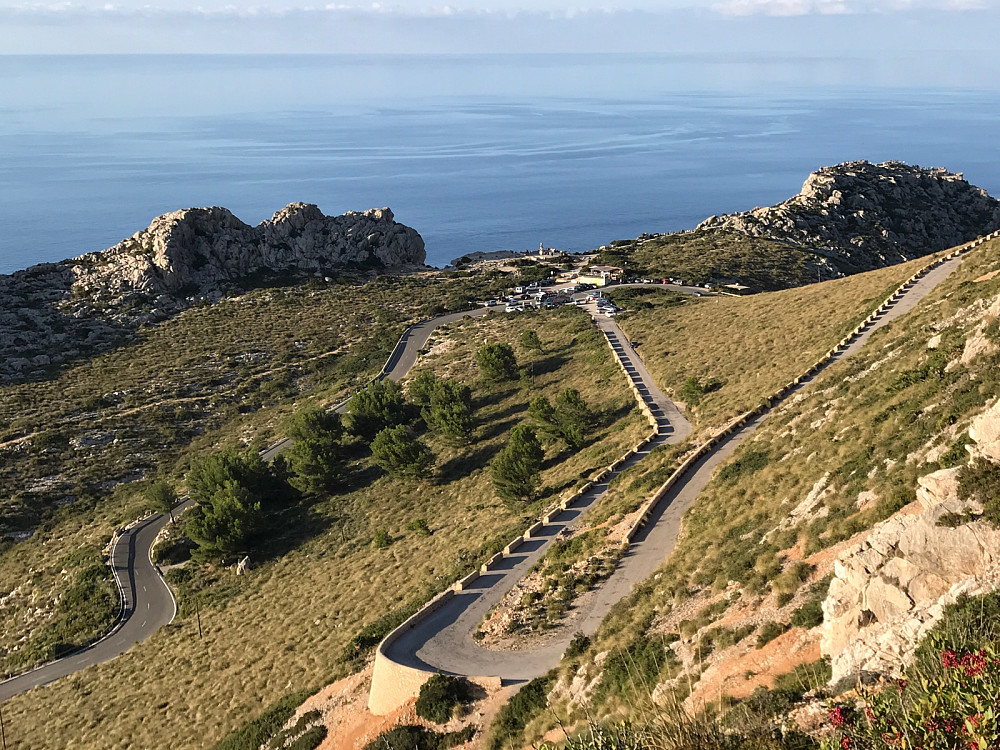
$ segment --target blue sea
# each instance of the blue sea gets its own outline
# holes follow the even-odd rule
[[[539,243],[567,250],[587,250],[616,239],[692,227],[709,215],[771,204],[795,194],[811,170],[847,159],[896,160],[964,172],[969,180],[1000,197],[1000,93],[997,82],[942,76],[906,76],[907,60],[752,58],[614,55],[384,56],[6,56],[0,65],[0,273],[105,248],[143,228],[157,215],[189,206],[224,205],[248,223],[258,223],[291,201],[315,202],[328,214],[386,206],[425,237],[429,262],[439,266],[466,252],[537,248]]]

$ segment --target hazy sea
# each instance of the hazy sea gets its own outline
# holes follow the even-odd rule
[[[692,227],[708,215],[775,203],[797,192],[810,170],[849,159],[897,160],[965,172],[966,178],[1000,197],[1000,94],[998,82],[950,78],[906,60],[628,56],[174,56],[0,57],[0,273],[105,248],[147,226],[154,216],[184,207],[223,204],[248,223],[258,223],[291,201],[315,202],[328,214],[390,205],[399,221],[417,228],[426,241],[429,262],[440,266],[467,251],[536,248],[540,242],[566,250],[587,250],[617,238]]]

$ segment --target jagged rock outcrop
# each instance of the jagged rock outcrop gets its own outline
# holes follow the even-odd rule
[[[244,223],[223,207],[185,209],[158,217],[147,228],[106,251],[81,256],[73,262],[74,286],[79,292],[109,300],[135,292],[154,297],[164,294],[204,294],[223,290],[261,273],[321,273],[351,264],[393,268],[422,265],[425,259],[424,244],[417,231],[395,222],[391,211],[387,208],[327,217],[313,204],[292,203],[254,228]]]
[[[231,290],[245,288],[272,276],[293,279],[337,272],[346,268],[399,270],[423,266],[425,255],[423,239],[414,229],[395,222],[388,207],[327,217],[313,204],[293,203],[254,228],[220,207],[186,209],[157,217],[147,228],[107,250],[52,264],[43,264],[9,275],[0,275],[0,383],[32,376],[81,354],[97,352],[128,340],[139,324],[163,320],[200,299],[216,300]]]
[[[784,242],[826,256],[826,266],[832,273],[868,270],[908,260],[969,241],[1000,227],[1000,203],[981,189],[965,181],[963,176],[938,168],[926,169],[893,161],[875,165],[866,161],[854,161],[820,169],[808,176],[799,194],[777,205],[734,214],[709,217],[696,229],[728,231]]]
[[[823,606],[822,653],[832,658],[833,681],[864,670],[896,675],[909,663],[920,641],[941,620],[946,606],[965,594],[972,596],[1000,589],[1000,530],[984,520],[975,520],[982,508],[959,499],[957,489],[958,467],[938,471],[919,479],[917,512],[895,516],[874,527],[863,543],[845,551],[835,563],[835,575]],[[1000,402],[975,420],[969,434],[978,444],[970,452],[1000,461]],[[947,516],[963,519],[959,524],[938,522]]]

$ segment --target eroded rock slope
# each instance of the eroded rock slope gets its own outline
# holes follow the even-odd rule
[[[111,248],[54,264],[44,264],[0,277],[0,382],[38,375],[49,366],[122,343],[141,323],[161,321],[201,299],[216,300],[228,292],[279,278],[290,281],[352,269],[404,270],[424,265],[424,242],[416,230],[396,222],[388,207],[327,217],[313,204],[293,203],[255,227],[244,223],[224,207],[191,208],[159,216],[146,228]]]

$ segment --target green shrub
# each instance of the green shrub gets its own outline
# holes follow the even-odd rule
[[[406,530],[414,532],[422,536],[431,536],[431,531],[425,518],[417,518],[408,522],[405,527]]]
[[[373,546],[378,549],[384,549],[391,545],[393,541],[392,537],[386,529],[377,529],[373,537]]]
[[[281,732],[283,726],[294,714],[296,709],[311,693],[307,691],[301,691],[287,695],[274,704],[258,717],[228,735],[213,747],[213,750],[257,750]]]
[[[415,706],[416,714],[422,718],[440,724],[446,723],[451,717],[456,706],[471,700],[470,684],[464,678],[441,674],[435,674],[421,686]]]
[[[591,642],[590,638],[581,632],[576,632],[563,654],[563,658],[568,660],[576,658],[584,654],[589,647]]]
[[[489,745],[489,750],[501,750],[505,747],[519,748],[523,731],[527,724],[544,710],[547,705],[547,693],[555,679],[555,672],[552,671],[541,677],[533,679],[518,691],[498,712],[491,726]]]
[[[741,457],[723,467],[718,476],[720,481],[731,484],[735,484],[742,478],[750,476],[768,465],[770,458],[769,453],[765,450],[747,450]]]
[[[600,680],[594,692],[594,702],[600,704],[610,695],[621,696],[650,692],[657,683],[664,667],[678,663],[672,650],[667,649],[665,640],[642,635],[623,648],[613,650],[605,660]]]
[[[818,600],[811,600],[794,611],[791,618],[791,625],[795,627],[812,628],[822,624],[823,618],[822,603]]]
[[[958,489],[959,497],[964,500],[974,500],[982,504],[984,509],[983,518],[995,526],[1000,526],[1000,466],[984,459],[976,459],[971,465],[965,466],[958,472]]]
[[[401,725],[380,734],[365,746],[363,750],[444,750],[469,742],[475,734],[476,729],[475,725],[470,725],[458,731],[449,733],[439,733],[417,725]]]
[[[928,640],[930,647],[939,655],[940,669],[933,675],[920,674],[920,679],[900,680],[894,686],[876,691],[863,690],[864,711],[856,712],[853,706],[835,705],[828,712],[830,723],[834,730],[833,736],[823,742],[822,748],[849,748],[853,750],[872,750],[897,747],[936,748],[971,748],[977,750],[997,747],[1000,739],[1000,712],[997,701],[1000,690],[1000,655],[992,645],[971,651],[955,651],[941,636],[934,634]]]
[[[515,354],[512,348],[507,343],[497,343],[495,344],[484,344],[477,352],[476,361],[484,379],[491,381],[510,381],[518,378],[518,368]]]
[[[318,725],[310,728],[296,739],[292,744],[288,745],[287,750],[315,750],[323,741],[326,738],[328,731],[325,725]]]

